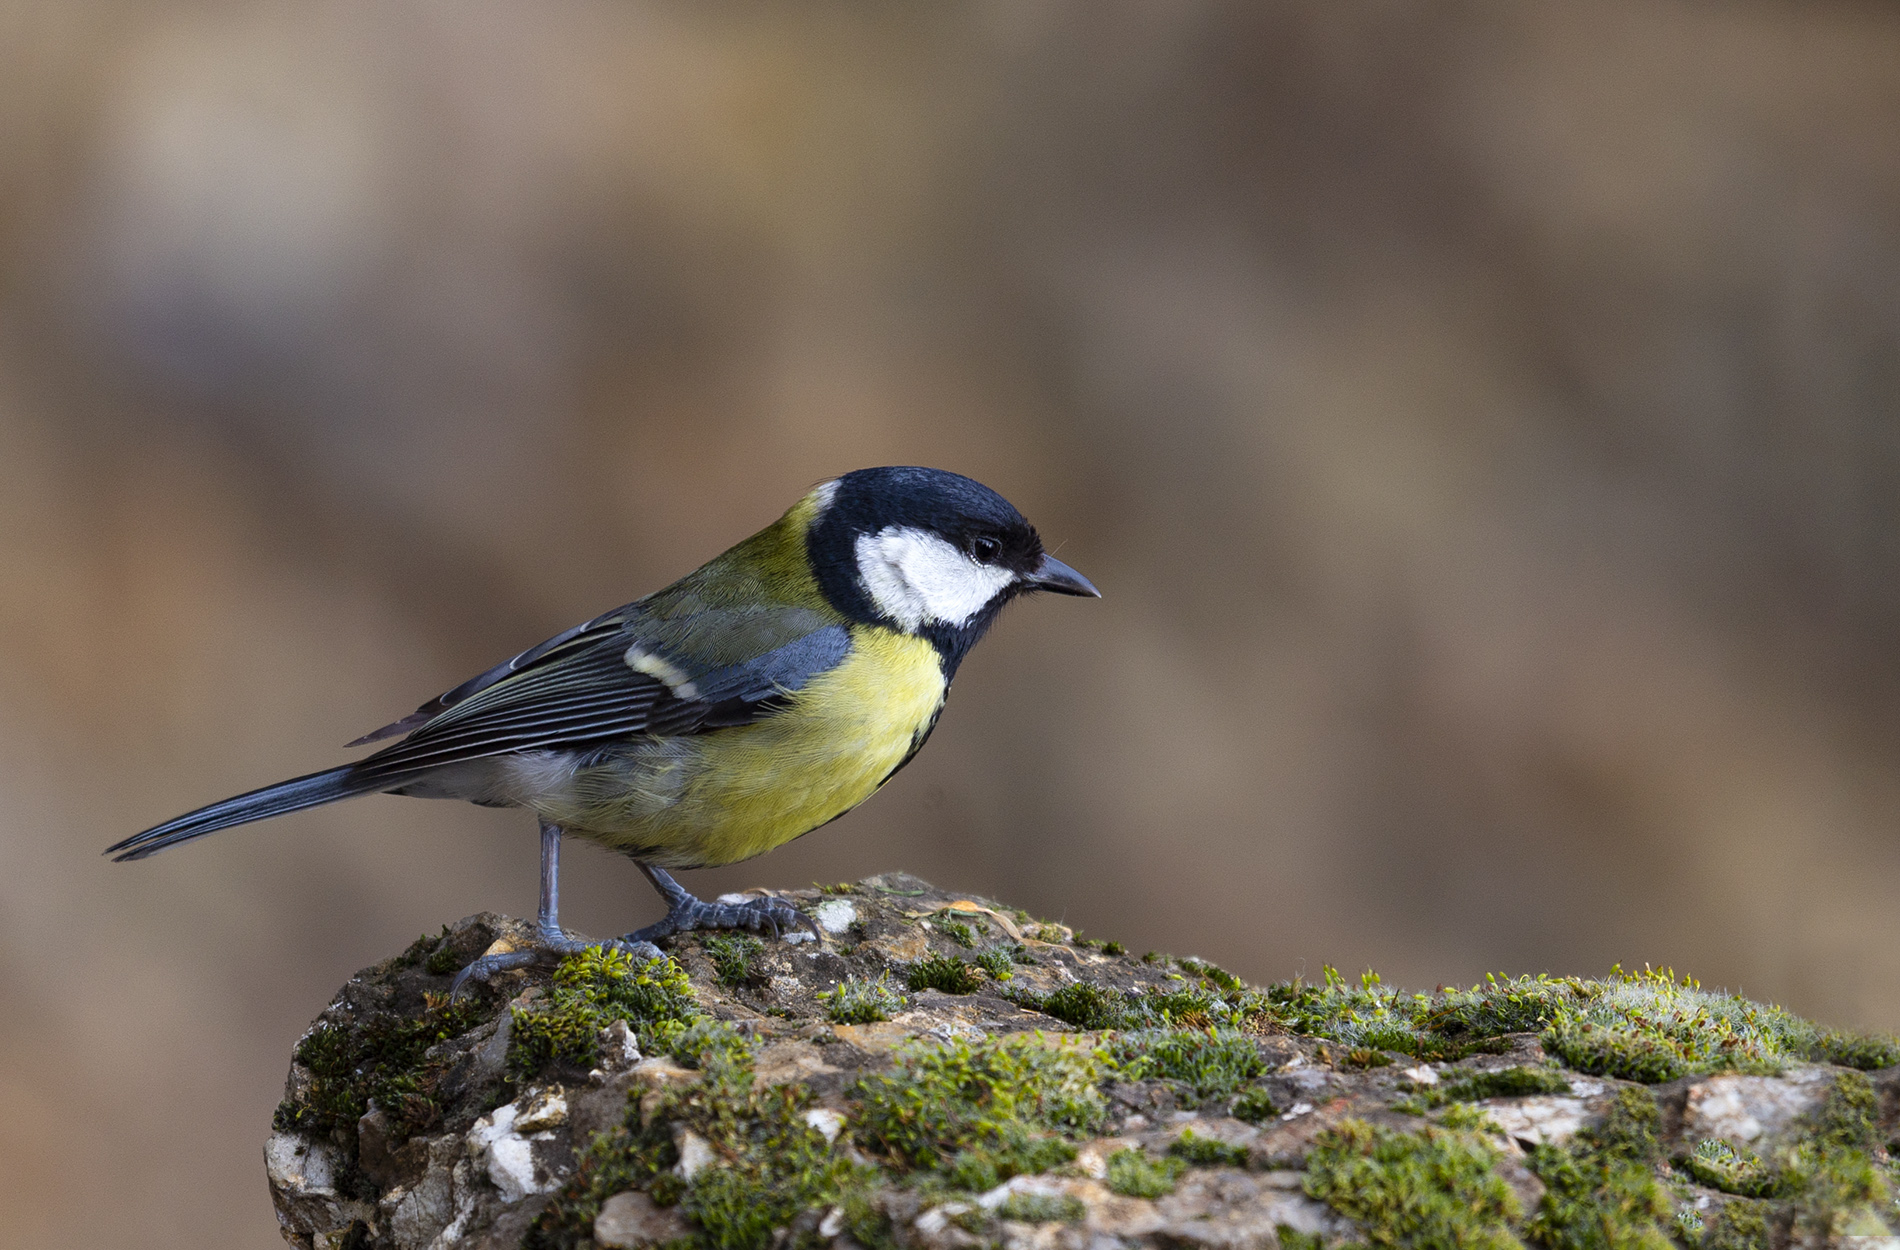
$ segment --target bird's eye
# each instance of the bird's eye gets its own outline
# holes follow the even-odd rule
[[[977,536],[970,541],[970,554],[978,561],[985,564],[994,562],[1002,554],[1002,544],[998,539],[988,536]]]

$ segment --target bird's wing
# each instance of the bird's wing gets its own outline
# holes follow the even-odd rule
[[[662,620],[635,604],[558,636],[422,706],[407,738],[362,761],[357,767],[387,777],[509,751],[582,745],[634,733],[689,734],[749,723],[778,709],[786,695],[844,659],[852,644],[847,629],[819,612],[780,604],[706,609]]]
[[[427,723],[452,706],[514,674],[543,662],[552,662],[562,654],[599,641],[623,628],[634,606],[628,605],[571,628],[499,664],[419,706],[413,713],[353,740],[346,746],[353,747],[408,733]]]

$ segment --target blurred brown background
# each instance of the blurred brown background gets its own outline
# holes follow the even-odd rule
[[[377,797],[231,833],[133,867],[102,862],[103,845],[203,801],[345,759],[339,745],[510,652],[667,581],[773,518],[815,480],[870,463],[926,463],[968,472],[1006,493],[1107,598],[1019,605],[969,663],[931,749],[864,811],[765,860],[687,880],[700,892],[910,869],[1131,944],[1206,956],[1257,979],[1373,965],[1406,986],[1656,961],[1850,1027],[1900,1027],[1900,10],[1848,3],[1107,3],[1101,0],[779,5],[575,0],[526,6],[369,1],[304,5],[19,0],[0,7],[0,1076],[0,1240],[10,1245],[264,1246],[276,1241],[259,1152],[294,1038],[349,972],[472,910],[532,911],[535,837],[524,815]],[[632,866],[581,848],[567,858],[567,921],[606,935],[658,914]]]

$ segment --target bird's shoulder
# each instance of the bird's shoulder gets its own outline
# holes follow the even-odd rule
[[[800,542],[775,526],[747,540],[670,585],[620,609],[622,628],[630,639],[656,645],[683,663],[717,669],[758,659],[820,631],[845,626],[847,620],[828,603],[811,574]]]

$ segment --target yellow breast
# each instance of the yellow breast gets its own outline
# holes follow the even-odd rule
[[[662,867],[705,867],[733,863],[764,853],[841,815],[871,796],[929,732],[948,692],[936,649],[924,640],[873,626],[853,626],[853,651],[843,663],[809,681],[781,712],[751,725],[672,740],[652,740],[623,759],[578,779],[585,799],[578,810],[544,813],[577,834],[611,845]]]

